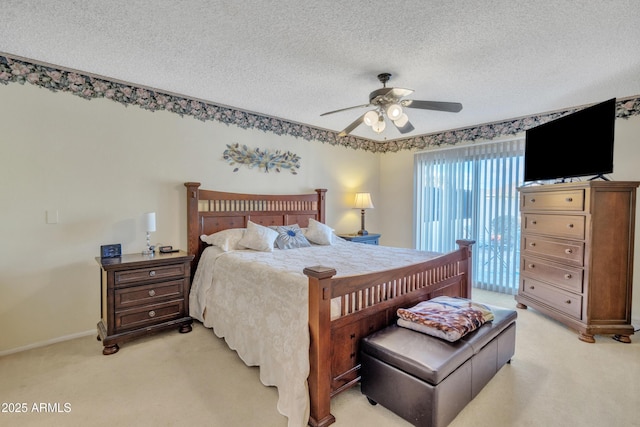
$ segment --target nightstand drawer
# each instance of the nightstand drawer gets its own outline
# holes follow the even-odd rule
[[[152,325],[179,318],[184,316],[184,300],[180,299],[157,304],[154,304],[115,312],[115,325],[117,330],[141,328],[148,325]]]
[[[123,288],[115,290],[115,310],[143,304],[152,304],[161,300],[182,298],[184,288],[186,283],[186,279],[181,279],[177,280],[173,280],[141,286]]]
[[[171,265],[159,266],[151,268],[145,268],[117,271],[115,273],[115,285],[118,286],[149,280],[161,280],[176,277],[185,276],[185,267],[184,263]]]

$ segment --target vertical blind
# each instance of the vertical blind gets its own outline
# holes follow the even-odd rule
[[[519,279],[519,256],[520,224],[517,186],[523,182],[524,149],[524,137],[495,143],[471,145],[417,153],[414,160],[414,244],[417,249],[442,252],[454,250],[456,239],[472,239],[477,242],[473,247],[473,286],[484,289],[512,294],[517,291]]]

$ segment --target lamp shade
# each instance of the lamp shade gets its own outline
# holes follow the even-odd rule
[[[374,208],[374,206],[371,199],[370,193],[366,192],[362,192],[360,193],[356,193],[356,195],[353,208],[362,209],[370,209]]]
[[[149,232],[155,232],[156,230],[156,216],[155,212],[151,212],[149,213],[145,213],[144,218],[146,231]]]

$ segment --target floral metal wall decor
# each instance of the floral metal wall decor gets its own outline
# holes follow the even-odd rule
[[[288,135],[308,141],[314,141],[380,153],[395,152],[403,150],[418,150],[446,146],[452,146],[462,142],[484,141],[517,134],[538,125],[575,111],[571,109],[483,124],[447,131],[385,141],[375,141],[351,135],[340,137],[337,132],[244,111],[146,87],[122,82],[88,73],[68,69],[23,58],[0,54],[0,84],[18,83],[23,84],[27,83],[54,91],[68,92],[86,99],[105,98],[118,102],[126,106],[133,105],[152,111],[164,110],[184,116],[190,116],[202,121],[210,120],[247,129],[257,129],[279,135]],[[640,96],[617,99],[617,117],[624,119],[640,114]]]
[[[291,173],[295,175],[300,167],[300,157],[290,151],[282,152],[278,150],[271,152],[268,150],[261,150],[258,148],[250,149],[245,145],[240,146],[238,143],[233,144],[227,144],[227,148],[223,153],[223,158],[232,166],[237,165],[246,166],[250,169],[256,167],[267,173],[274,169],[277,173],[284,169],[288,169]],[[232,172],[236,172],[240,169],[236,166]]]

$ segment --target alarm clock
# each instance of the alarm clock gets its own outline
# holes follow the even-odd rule
[[[101,251],[101,258],[111,258],[120,257],[121,255],[121,244],[110,244],[108,245],[103,245],[100,247]]]

